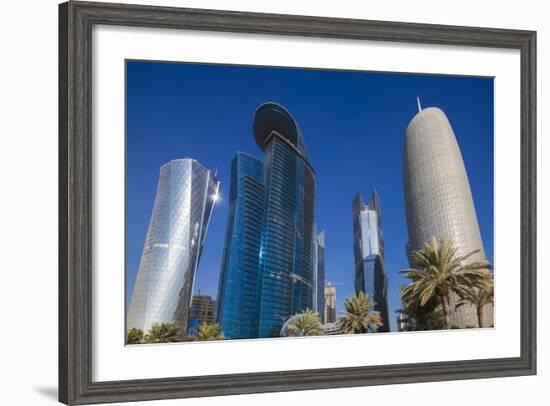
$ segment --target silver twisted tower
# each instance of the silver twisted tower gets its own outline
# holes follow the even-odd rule
[[[187,158],[170,161],[161,167],[155,202],[149,227],[127,317],[127,329],[138,328],[146,332],[154,323],[177,323],[182,337],[187,334],[193,285],[208,225],[218,194],[219,182],[211,171],[207,170],[195,160]]]

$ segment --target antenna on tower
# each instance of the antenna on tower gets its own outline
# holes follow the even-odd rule
[[[420,99],[417,95],[417,101],[418,111],[420,112],[422,111],[421,102],[420,104]]]

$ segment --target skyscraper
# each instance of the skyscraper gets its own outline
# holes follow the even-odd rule
[[[353,245],[355,261],[355,293],[363,292],[376,302],[374,310],[379,311],[382,317],[383,325],[376,330],[384,333],[390,331],[387,295],[387,279],[384,260],[384,243],[381,220],[380,200],[377,192],[373,191],[371,198],[366,206],[363,201],[361,196],[358,192],[352,202],[353,238]]]
[[[231,180],[228,215],[218,294],[218,321],[225,336],[229,338],[253,338],[258,336],[260,298],[259,257],[264,204],[263,161],[239,151],[233,159],[231,167]]]
[[[205,236],[214,205],[218,195],[219,183],[214,174],[191,158],[172,160],[161,167],[159,180],[152,214],[145,242],[139,270],[135,283],[127,318],[127,329],[138,328],[146,331],[155,323],[176,323],[183,337],[187,334],[191,297],[195,276],[202,250]]]
[[[443,111],[435,107],[430,107],[418,112],[407,127],[404,148],[404,185],[408,235],[407,251],[419,250],[434,237],[438,239],[447,238],[453,241],[458,250],[457,255],[464,255],[475,250],[481,251],[468,259],[474,261],[485,259],[478,222],[466,170],[456,138],[450,123]],[[477,327],[476,309],[470,305],[463,305],[451,313],[451,324],[458,327]],[[454,294],[451,298],[451,309],[455,309],[458,299]]]
[[[315,177],[299,127],[286,108],[274,103],[263,103],[255,112],[253,130],[256,142],[265,155],[263,165],[260,160],[240,152],[233,161],[230,204],[219,292],[219,320],[225,335],[231,338],[278,337],[284,321],[294,314],[313,307],[313,236]]]
[[[278,337],[284,320],[296,313],[312,307],[313,241],[315,176],[300,129],[290,113],[283,106],[273,103],[264,103],[256,110],[253,127],[255,139],[258,145],[265,154],[264,164],[265,200],[260,255],[261,296],[259,326],[259,337]]]
[[[324,298],[325,276],[325,233],[323,230],[321,233],[317,234],[314,239],[313,260],[314,258],[313,275],[313,311],[318,313],[322,323],[324,323]]]
[[[329,281],[324,289],[324,302],[325,300],[324,309],[324,323],[326,324],[335,323],[337,314],[336,309],[336,290],[330,281]]]

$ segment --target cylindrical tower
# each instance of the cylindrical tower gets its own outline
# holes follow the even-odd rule
[[[458,249],[457,255],[464,255],[475,250],[481,251],[470,259],[474,261],[484,259],[484,251],[468,178],[460,150],[451,125],[443,111],[438,108],[432,107],[420,111],[411,121],[407,128],[404,149],[404,184],[406,213],[409,239],[407,249],[408,253],[420,249],[434,237],[439,240],[445,237],[453,241]],[[468,327],[477,327],[477,319],[474,306],[460,306],[451,316],[451,324],[461,328]],[[453,310],[458,298],[451,297],[451,307]]]

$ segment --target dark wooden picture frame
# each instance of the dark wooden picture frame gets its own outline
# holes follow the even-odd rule
[[[403,23],[190,9],[99,3],[69,2],[59,5],[59,401],[68,404],[78,404],[208,396],[434,381],[526,375],[536,374],[536,32],[511,30]],[[518,49],[521,55],[521,267],[521,355],[516,358],[509,358],[307,370],[123,381],[92,382],[92,233],[92,28],[94,24],[268,34],[350,39]]]

